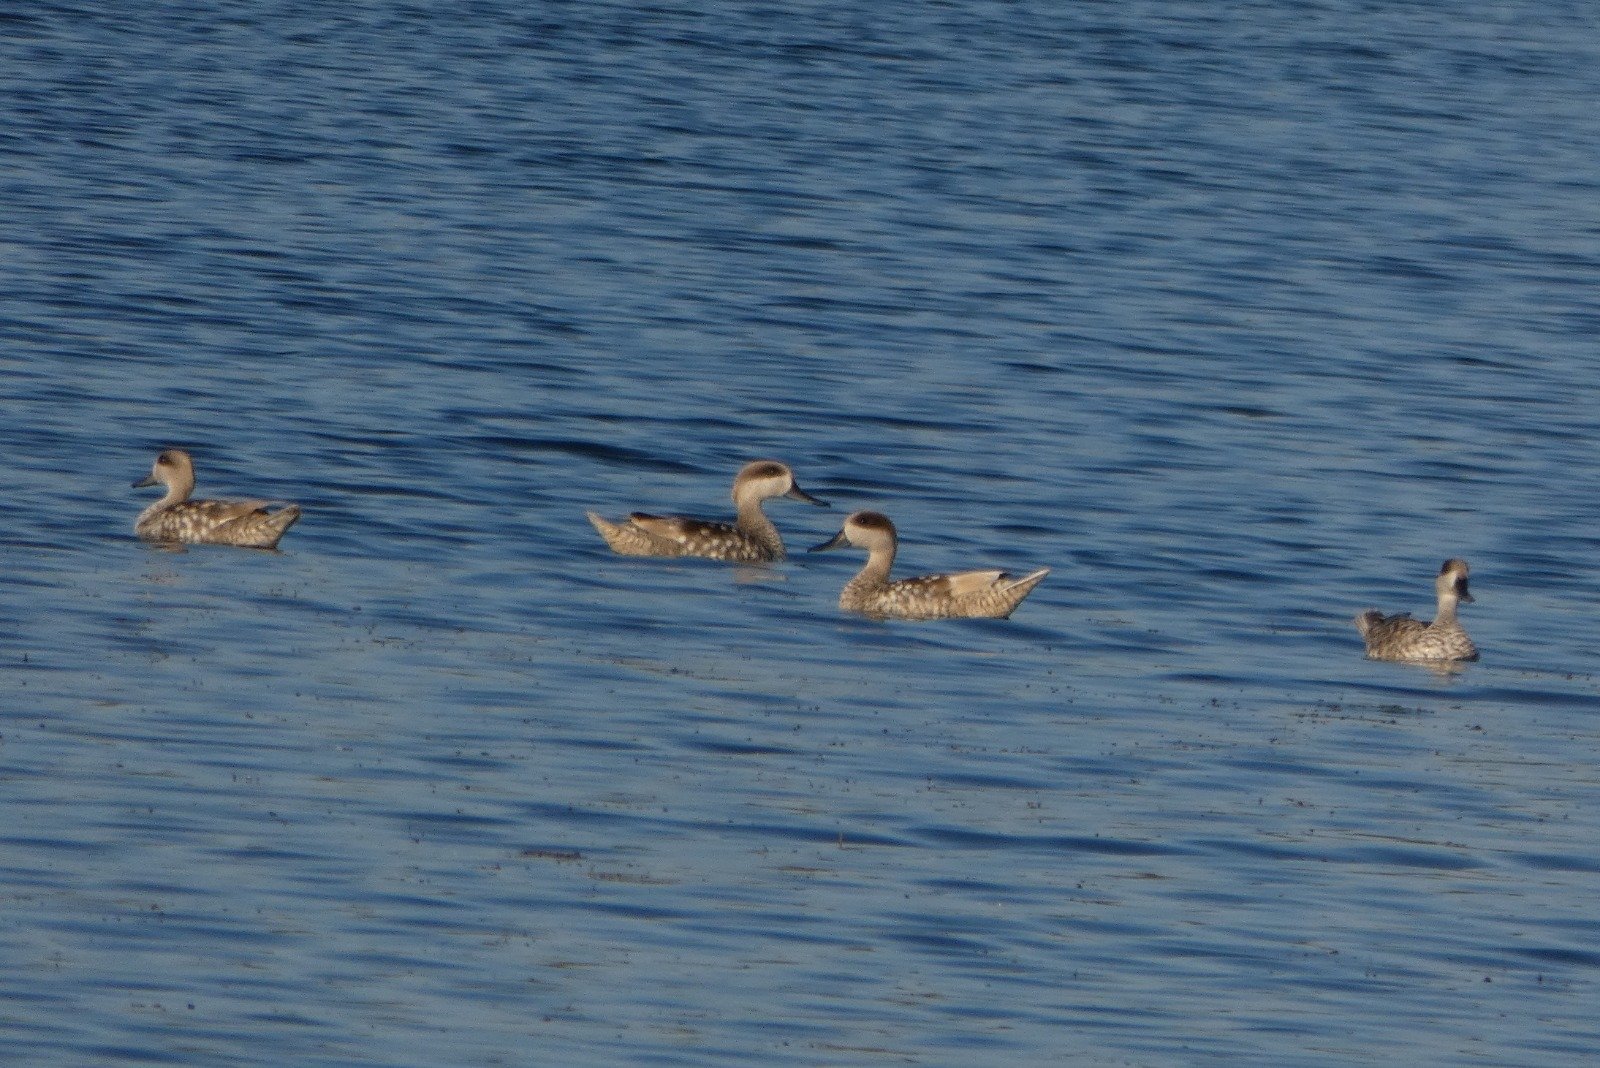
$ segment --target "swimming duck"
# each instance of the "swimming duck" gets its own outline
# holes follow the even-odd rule
[[[776,561],[786,556],[779,532],[762,510],[763,501],[776,497],[788,497],[826,508],[828,504],[800,490],[788,465],[772,460],[758,460],[743,466],[733,482],[732,495],[736,508],[736,521],[732,524],[690,518],[634,513],[620,523],[609,522],[592,511],[585,514],[614,552],[624,555],[666,557],[701,557],[740,563]]]
[[[166,487],[165,496],[139,513],[134,529],[140,538],[152,541],[221,544],[260,548],[274,548],[287,529],[299,518],[301,511],[296,504],[288,504],[273,513],[267,510],[269,502],[247,501],[188,500],[196,482],[191,456],[181,448],[162,451],[155,461],[150,475],[133,483],[135,489],[160,483]]]
[[[1469,566],[1463,559],[1452,558],[1444,562],[1436,579],[1437,615],[1429,624],[1411,618],[1409,612],[1386,616],[1377,611],[1367,611],[1355,617],[1355,625],[1365,640],[1367,656],[1372,659],[1399,661],[1437,661],[1474,660],[1478,658],[1478,650],[1456,618],[1457,603],[1474,601],[1468,589]]]
[[[810,551],[822,551],[845,545],[868,550],[866,566],[843,588],[839,601],[840,608],[874,616],[910,619],[932,619],[962,617],[1006,618],[1050,571],[1042,568],[1018,579],[1000,570],[975,571],[888,581],[897,548],[897,530],[888,516],[872,511],[857,511],[846,518],[839,534]]]

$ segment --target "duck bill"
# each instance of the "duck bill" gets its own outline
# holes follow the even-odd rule
[[[790,490],[783,496],[823,507],[830,507],[829,503],[812,496],[804,491],[796,484],[792,484]]]
[[[1461,602],[1472,603],[1476,600],[1469,591],[1467,581],[1463,579],[1456,584],[1456,595]]]
[[[812,547],[807,551],[812,552],[817,552],[829,550],[847,544],[845,532],[842,528],[835,536],[826,542]]]
[[[135,481],[131,484],[132,488],[141,488],[156,485],[158,480],[152,475],[148,475],[143,478]]]

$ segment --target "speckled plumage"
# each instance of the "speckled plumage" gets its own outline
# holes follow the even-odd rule
[[[869,556],[864,568],[841,590],[840,608],[873,616],[909,619],[974,618],[1006,618],[1050,571],[1044,568],[1019,578],[998,570],[990,570],[918,577],[890,582],[889,577],[897,550],[897,532],[891,520],[881,513],[864,511],[851,514],[836,537],[810,551],[821,551],[844,545],[867,549]]]
[[[732,495],[736,508],[736,520],[731,524],[691,518],[634,513],[621,523],[613,523],[590,511],[585,514],[613,551],[623,555],[662,557],[701,557],[731,562],[752,563],[777,561],[786,555],[779,531],[763,511],[763,501],[777,497],[787,497],[826,507],[825,503],[800,490],[789,467],[774,460],[758,460],[743,466],[733,482]]]
[[[1464,559],[1446,560],[1436,580],[1438,605],[1435,619],[1429,624],[1412,618],[1408,612],[1387,616],[1375,610],[1366,611],[1355,617],[1355,625],[1365,641],[1367,657],[1380,660],[1429,662],[1478,659],[1478,650],[1457,619],[1457,602],[1473,602],[1468,587],[1469,567]]]
[[[135,532],[142,539],[151,541],[220,544],[259,548],[275,548],[285,531],[300,517],[301,509],[290,503],[275,511],[268,511],[269,502],[247,501],[189,500],[195,481],[192,461],[188,453],[180,449],[169,449],[159,455],[149,476],[133,483],[135,488],[158,484],[167,487],[162,498],[142,511],[135,522]]]

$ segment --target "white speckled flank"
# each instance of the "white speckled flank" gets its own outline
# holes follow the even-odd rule
[[[869,556],[864,568],[841,590],[840,608],[874,616],[910,619],[970,618],[1006,618],[1050,571],[1044,568],[1018,578],[997,569],[911,578],[892,582],[889,577],[897,549],[897,532],[890,518],[878,512],[860,511],[847,517],[840,532],[834,538],[810,551],[821,551],[844,545],[867,549]]]
[[[135,531],[140,538],[151,541],[220,544],[259,548],[274,548],[287,529],[300,517],[301,509],[289,503],[273,513],[268,511],[269,502],[245,501],[189,500],[195,483],[192,460],[188,453],[179,449],[169,449],[159,454],[148,477],[132,483],[135,488],[159,484],[165,486],[166,492],[162,498],[142,511],[136,520]]]
[[[779,532],[761,508],[764,501],[776,497],[787,497],[826,507],[825,503],[800,490],[788,466],[774,460],[757,460],[744,466],[733,481],[732,496],[737,510],[734,524],[689,518],[634,513],[621,523],[613,523],[590,511],[586,515],[614,552],[624,555],[663,557],[701,557],[731,562],[752,563],[776,561],[786,556]]]
[[[1463,559],[1446,560],[1436,580],[1438,605],[1435,619],[1430,624],[1413,619],[1406,613],[1386,616],[1376,611],[1367,611],[1355,617],[1355,625],[1365,640],[1367,657],[1374,659],[1400,661],[1434,662],[1478,659],[1478,650],[1457,619],[1457,603],[1474,601],[1468,589],[1469,567]]]

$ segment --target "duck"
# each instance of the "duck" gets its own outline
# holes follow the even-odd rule
[[[1414,620],[1408,612],[1386,616],[1374,609],[1362,613],[1353,620],[1365,642],[1367,658],[1378,660],[1431,662],[1476,660],[1479,655],[1478,649],[1457,619],[1457,604],[1474,600],[1468,589],[1469,566],[1464,559],[1452,558],[1444,562],[1436,579],[1437,610],[1435,619],[1430,623]]]
[[[899,543],[896,529],[889,517],[877,511],[858,511],[846,517],[840,530],[832,539],[809,550],[818,552],[846,546],[868,550],[867,562],[861,571],[843,587],[839,600],[840,608],[876,617],[920,620],[951,618],[1007,618],[1051,570],[1042,568],[1019,578],[999,570],[983,570],[909,578],[890,582],[889,577]]]
[[[825,508],[830,505],[800,489],[789,466],[776,460],[764,459],[745,464],[733,479],[732,496],[737,512],[733,524],[701,519],[634,512],[620,522],[611,522],[591,511],[585,514],[612,550],[620,555],[660,557],[698,557],[738,563],[767,563],[785,558],[785,548],[778,530],[763,511],[763,501],[782,496]]]
[[[186,450],[173,448],[162,451],[155,460],[149,475],[131,484],[135,489],[160,484],[167,490],[163,496],[140,513],[134,526],[137,536],[147,541],[215,544],[274,549],[286,530],[302,515],[298,504],[286,504],[274,512],[268,510],[272,502],[250,501],[189,500],[195,484],[193,460]]]

